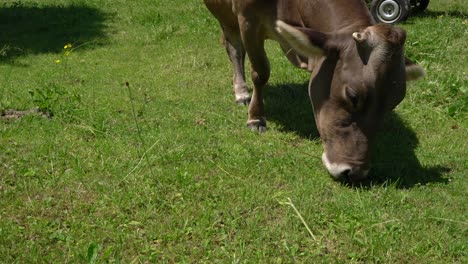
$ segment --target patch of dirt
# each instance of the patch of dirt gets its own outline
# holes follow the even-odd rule
[[[22,110],[10,109],[2,110],[0,114],[0,120],[8,120],[6,121],[16,120],[22,118],[23,116],[30,115],[34,115],[39,116],[45,118],[52,118],[52,113],[48,111],[44,111],[38,108],[39,107],[35,107],[28,110]]]

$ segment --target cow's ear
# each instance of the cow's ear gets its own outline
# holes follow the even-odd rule
[[[306,28],[300,27],[295,27],[288,24],[282,21],[278,20],[276,23],[276,29],[280,35],[284,38],[295,51],[300,54],[307,57],[319,57],[325,55],[327,51],[327,41],[329,40],[329,36],[324,33]]]
[[[405,60],[406,80],[409,81],[410,81],[419,79],[425,76],[425,72],[422,67],[416,64],[407,58],[405,56]]]

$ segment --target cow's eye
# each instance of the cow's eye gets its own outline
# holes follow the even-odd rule
[[[345,91],[346,97],[349,102],[350,102],[354,109],[358,107],[359,100],[359,96],[355,90],[348,86],[346,86]]]

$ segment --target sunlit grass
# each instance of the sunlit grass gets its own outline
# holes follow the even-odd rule
[[[275,43],[267,43],[272,72],[266,96],[269,131],[260,137],[245,128],[246,108],[236,106],[231,89],[231,71],[228,59],[219,41],[219,26],[200,1],[81,1],[46,0],[42,1],[6,1],[0,9],[0,92],[0,110],[27,110],[38,107],[53,113],[52,118],[29,114],[16,119],[0,118],[0,262],[13,263],[122,262],[165,262],[324,263],[466,263],[466,200],[467,180],[466,136],[467,132],[466,91],[466,23],[468,10],[462,1],[431,1],[428,13],[410,18],[403,26],[408,31],[407,54],[427,69],[426,79],[410,85],[405,100],[386,121],[375,151],[375,167],[372,180],[360,186],[344,186],[332,180],[321,165],[320,156],[322,149],[315,128],[307,91],[308,74],[291,67]],[[10,24],[20,22],[19,27],[27,35],[18,35]],[[24,16],[31,20],[16,20]]]

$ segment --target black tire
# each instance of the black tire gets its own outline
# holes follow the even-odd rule
[[[416,0],[416,4],[415,7],[414,7],[417,12],[421,12],[425,10],[425,8],[426,10],[429,4],[429,0],[418,0],[417,2]]]
[[[407,1],[403,0],[373,0],[371,4],[371,8],[370,9],[371,13],[376,21],[382,23],[390,24],[394,24],[404,20],[408,17],[409,10],[409,6]]]

